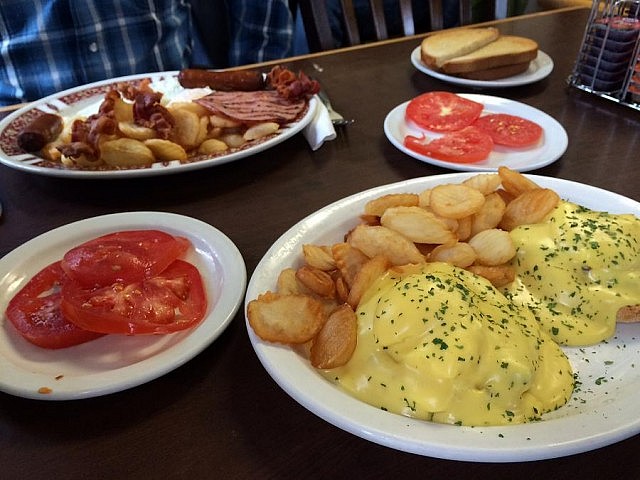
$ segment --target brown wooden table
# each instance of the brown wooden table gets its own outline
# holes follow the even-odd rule
[[[371,443],[328,424],[296,403],[274,383],[257,359],[248,340],[242,307],[228,328],[209,348],[180,368],[156,380],[130,390],[93,399],[53,402],[29,400],[0,393],[0,479],[92,478],[322,478],[330,476],[360,478],[628,478],[640,469],[640,437],[636,436],[605,448],[569,457],[527,463],[487,464],[441,460],[405,453]],[[447,173],[447,170],[416,161],[395,149],[383,135],[382,120],[393,107],[426,90],[472,91],[433,79],[415,70],[408,58],[420,41],[416,38],[291,60],[287,65],[317,76],[332,97],[336,108],[357,121],[319,151],[311,152],[301,135],[259,155],[226,165],[183,174],[140,179],[83,181],[33,175],[0,166],[0,198],[5,208],[0,224],[0,256],[54,227],[101,214],[138,210],[157,210],[193,216],[217,227],[232,239],[243,254],[249,276],[270,245],[291,225],[323,206],[361,190],[409,178]],[[507,97],[543,110],[561,122],[569,134],[569,147],[560,160],[533,173],[587,183],[640,200],[640,113],[566,86],[582,37],[589,10],[569,9],[497,22],[500,31],[535,38],[556,64],[551,76],[535,84],[481,93]]]

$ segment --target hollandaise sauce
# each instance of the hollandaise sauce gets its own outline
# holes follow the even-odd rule
[[[545,223],[518,227],[511,232],[517,251],[513,263],[517,272],[517,279],[505,289],[505,294],[515,303],[528,305],[541,325],[557,343],[572,346],[595,344],[610,337],[615,329],[617,311],[623,306],[640,304],[640,220],[632,215],[618,215],[593,211],[569,202],[561,202]]]
[[[374,283],[364,296],[358,309],[358,343],[352,358],[345,366],[323,372],[325,376],[356,397],[378,408],[412,417],[444,423],[464,425],[500,425],[520,423],[537,419],[545,412],[556,409],[566,403],[573,389],[573,374],[570,364],[562,351],[539,326],[532,314],[525,308],[515,306],[487,281],[469,272],[444,263],[429,263],[391,269]]]

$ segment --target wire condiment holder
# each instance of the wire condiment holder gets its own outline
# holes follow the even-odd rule
[[[594,0],[580,50],[572,73],[569,79],[569,85],[635,109],[640,111],[640,0]]]

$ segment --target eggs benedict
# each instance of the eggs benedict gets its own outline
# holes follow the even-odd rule
[[[462,425],[500,425],[520,423],[537,419],[544,413],[558,408],[566,403],[573,389],[573,372],[568,360],[562,351],[539,326],[533,314],[526,308],[514,305],[486,280],[470,272],[445,263],[435,262],[391,268],[366,291],[358,307],[358,343],[351,359],[342,367],[323,371],[324,375],[354,396],[378,408],[409,416],[437,422]]]
[[[607,339],[614,333],[618,312],[628,307],[640,305],[640,219],[630,214],[619,215],[596,211],[562,200],[545,222],[517,227],[510,232],[517,251],[512,263],[516,271],[516,280],[504,289],[505,295],[516,304],[528,306],[544,330],[557,342],[563,345],[576,346],[593,344]]]

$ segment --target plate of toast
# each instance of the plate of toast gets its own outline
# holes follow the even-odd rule
[[[495,27],[485,28],[465,28],[446,30],[426,37],[411,55],[411,61],[418,70],[435,78],[451,83],[474,87],[503,88],[533,83],[546,77],[552,72],[554,65],[550,56],[538,49],[538,43],[529,38],[512,35],[502,35]]]

